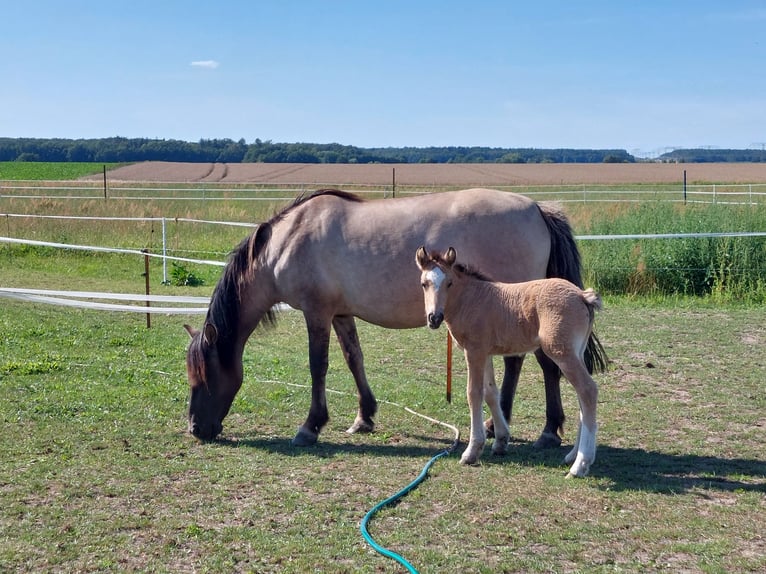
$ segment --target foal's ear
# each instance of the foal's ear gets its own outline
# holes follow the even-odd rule
[[[454,248],[450,246],[444,256],[444,260],[447,265],[451,266],[455,263],[456,259],[456,252]]]
[[[421,270],[427,264],[428,260],[428,256],[426,251],[425,246],[420,246],[416,252],[415,260],[418,266]]]
[[[187,324],[182,325],[192,339],[199,331],[196,329]]]

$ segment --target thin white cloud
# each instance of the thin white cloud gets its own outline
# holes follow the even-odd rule
[[[200,60],[198,61],[192,61],[190,64],[191,66],[209,69],[215,69],[219,67],[219,62],[212,60]]]

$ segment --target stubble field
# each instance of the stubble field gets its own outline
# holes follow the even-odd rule
[[[143,162],[109,171],[110,179],[120,181],[256,183],[287,184],[350,184],[391,185],[393,178],[399,185],[426,186],[442,185],[461,186],[505,186],[646,183],[668,183],[681,182],[686,169],[688,182],[725,183],[747,183],[766,182],[766,163],[665,164],[661,163],[588,164],[312,164],[267,164],[263,163],[211,164],[196,164],[165,162]]]

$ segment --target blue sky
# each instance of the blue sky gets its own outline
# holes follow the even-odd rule
[[[313,0],[184,1],[140,0],[86,1],[30,0],[23,2],[1,0],[0,15],[0,136],[84,138],[118,136],[195,140],[211,138],[347,144],[361,146],[445,146],[618,148],[649,153],[667,147],[749,147],[766,143],[766,4],[763,0],[591,1]]]

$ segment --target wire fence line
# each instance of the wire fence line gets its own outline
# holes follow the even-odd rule
[[[112,182],[106,187],[97,182],[35,181],[15,181],[0,181],[0,199],[33,200],[94,200],[145,201],[288,201],[308,191],[326,187],[334,187],[361,194],[385,198],[397,195],[414,195],[460,188],[456,186],[435,184],[431,186],[415,185],[388,185],[353,183],[270,184],[192,183],[170,182],[166,184],[149,183],[142,185],[131,182]],[[620,202],[661,201],[697,203],[762,205],[766,203],[766,183],[743,184],[690,184],[683,187],[677,184],[593,185],[587,184],[565,185],[492,185],[493,188],[524,194],[535,199],[582,203],[593,202]]]

